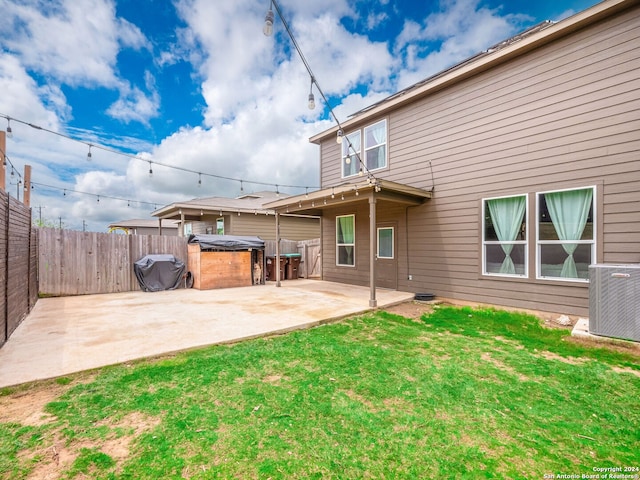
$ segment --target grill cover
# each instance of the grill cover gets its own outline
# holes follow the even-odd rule
[[[195,235],[191,234],[187,243],[196,243],[200,245],[201,250],[230,251],[236,251],[253,249],[264,250],[265,244],[261,238],[253,236],[214,235],[209,234]]]
[[[152,292],[166,290],[172,290],[178,288],[186,268],[184,263],[172,255],[166,254],[157,254],[153,255],[147,255],[134,263],[134,271],[141,288],[143,291]]]

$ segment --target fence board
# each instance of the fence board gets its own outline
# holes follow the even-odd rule
[[[31,269],[32,261],[32,241],[31,212],[30,208],[4,192],[0,190],[0,284],[1,288],[0,297],[0,346],[5,343],[13,332],[27,315],[37,299],[30,296],[30,289],[34,285],[37,292],[37,270]]]
[[[149,254],[171,254],[186,263],[187,259],[186,238],[171,236],[147,235],[126,235],[41,228],[38,231],[38,239],[40,282],[40,293],[55,296],[120,292],[139,290],[139,286],[133,270],[133,262]]]
[[[2,287],[0,293],[0,346],[4,344],[8,338],[7,331],[7,268],[8,236],[8,224],[9,210],[8,195],[0,189],[0,286]]]

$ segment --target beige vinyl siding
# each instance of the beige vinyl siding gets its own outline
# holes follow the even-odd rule
[[[518,307],[588,315],[588,285],[535,279],[535,192],[596,185],[597,261],[608,263],[640,263],[640,65],[640,9],[636,6],[632,9],[395,110],[384,114],[388,120],[389,171],[381,172],[377,177],[428,189],[435,183],[433,198],[420,207],[408,208],[410,263],[402,251],[407,243],[399,239],[399,290],[430,292],[439,296]],[[482,277],[481,272],[481,199],[489,196],[529,194],[529,277],[524,279]],[[336,262],[327,256],[335,249],[332,218],[324,222],[325,278],[337,281],[352,281],[367,285],[368,265],[359,261],[368,254],[368,206],[364,203],[356,218],[358,271],[331,270]],[[323,187],[340,182],[340,152],[334,138],[328,138],[321,143]],[[379,118],[368,118],[363,124],[373,123]],[[342,209],[331,214],[351,213]],[[405,220],[403,212],[396,220]],[[407,272],[414,277],[409,282]]]
[[[228,229],[227,234],[236,235],[258,236],[265,240],[276,240],[275,216],[262,214],[241,214],[239,217],[236,213],[225,217],[225,228]],[[295,240],[306,240],[320,238],[320,221],[316,218],[312,218],[292,217],[284,215],[280,217],[280,236],[282,239]]]

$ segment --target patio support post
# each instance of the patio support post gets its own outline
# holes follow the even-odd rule
[[[179,236],[184,237],[185,216],[182,211],[180,211],[180,221]]]
[[[276,243],[275,247],[276,251],[275,265],[274,266],[276,278],[276,287],[281,287],[280,268],[280,222],[279,224],[280,218],[280,214],[276,211],[275,215],[276,225]]]
[[[157,219],[159,220],[158,229],[158,234],[161,235],[162,235],[162,218]]]
[[[376,232],[376,201],[375,194],[372,190],[369,197],[369,203],[370,211],[369,215],[370,219],[370,295],[369,306],[373,308],[377,307],[376,292],[376,247],[377,243]]]

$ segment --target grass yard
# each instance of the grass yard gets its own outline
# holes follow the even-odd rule
[[[640,468],[640,359],[637,354],[581,345],[569,340],[567,330],[544,328],[536,317],[487,309],[441,307],[417,320],[380,312],[286,335],[184,353],[170,358],[124,365],[2,392],[0,408],[11,408],[22,399],[36,398],[42,390],[54,391],[42,414],[0,423],[0,471],[3,479],[42,478],[153,479],[266,478],[346,479],[417,478],[542,478],[546,475],[600,475],[594,468]]]

